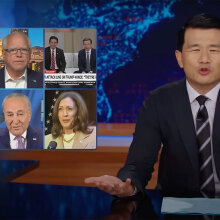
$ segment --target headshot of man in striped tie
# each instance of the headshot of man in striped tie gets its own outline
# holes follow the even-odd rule
[[[220,91],[220,18],[211,15],[203,13],[194,16],[188,19],[182,28],[178,31],[178,42],[175,54],[178,63],[185,73],[185,78],[177,82],[163,86],[151,92],[145,101],[138,117],[134,135],[124,167],[118,172],[117,177],[106,175],[95,177],[86,178],[85,182],[89,184],[94,184],[101,189],[111,194],[121,197],[133,196],[140,192],[144,192],[147,184],[151,177],[158,154],[160,151],[160,156],[157,188],[166,196],[173,196],[196,197],[200,196],[211,197],[219,197],[220,192]]]

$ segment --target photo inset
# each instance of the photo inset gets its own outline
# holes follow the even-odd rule
[[[96,86],[96,33],[96,29],[45,29],[45,88],[95,88]]]
[[[24,29],[17,29],[1,28],[0,31],[0,88],[43,88],[43,29],[36,28]]]
[[[70,90],[72,91],[65,90],[46,90],[45,93],[45,148],[48,149],[96,149],[96,90]]]
[[[1,94],[0,101],[2,104],[2,108],[0,108],[0,149],[3,150],[16,149],[23,150],[21,149],[34,150],[39,150],[43,149],[43,90],[1,90]]]

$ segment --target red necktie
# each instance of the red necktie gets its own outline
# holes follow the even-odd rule
[[[55,62],[54,49],[52,49],[51,63],[51,69],[54,70],[55,70]]]

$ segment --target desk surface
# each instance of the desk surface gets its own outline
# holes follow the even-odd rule
[[[2,182],[0,185],[0,219],[58,219],[75,219],[79,220],[81,219],[85,220],[90,219],[135,219],[139,220],[144,219],[204,219],[200,216],[187,216],[179,215],[181,216],[170,215],[164,216],[160,214],[161,203],[162,199],[158,191],[152,190],[147,190],[147,196],[137,201],[137,208],[131,217],[134,201],[128,201],[114,200],[114,198],[106,193],[92,187],[60,186],[53,185],[33,184],[10,183]],[[219,219],[217,216],[215,219]]]
[[[26,160],[28,161],[21,160],[23,161],[15,160],[0,160],[0,181],[9,181],[22,175],[31,170],[36,168],[38,165],[38,161],[32,160]]]

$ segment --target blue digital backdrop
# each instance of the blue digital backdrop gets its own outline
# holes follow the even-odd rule
[[[189,17],[199,13],[206,12],[219,16],[220,1],[215,0],[144,0],[115,0],[111,1],[105,0],[49,0],[47,1],[35,0],[30,1],[2,0],[0,10],[0,27],[34,27],[57,28],[96,28],[98,41],[97,47],[98,51],[97,58],[98,74],[97,97],[97,110],[98,122],[135,122],[139,110],[143,101],[147,96],[149,92],[159,86],[183,78],[184,74],[177,64],[175,58],[174,53],[176,46],[176,38],[178,30]]]

